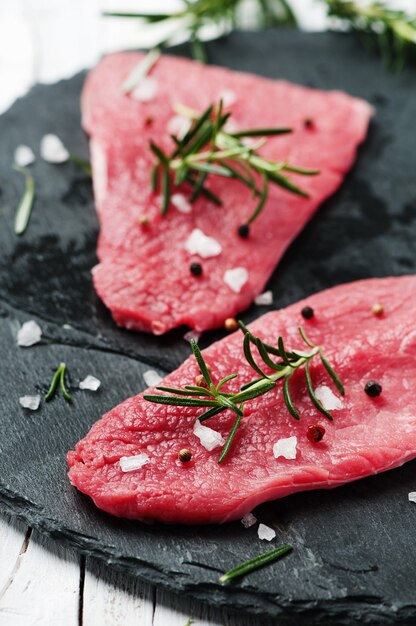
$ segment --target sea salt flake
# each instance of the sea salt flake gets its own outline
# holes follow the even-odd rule
[[[40,395],[24,395],[26,396],[19,397],[19,402],[22,407],[34,411],[38,409],[40,405],[41,399]]]
[[[333,410],[337,410],[343,408],[343,403],[340,398],[338,398],[328,386],[322,385],[315,388],[315,394],[318,399],[322,404],[324,408],[330,411]]]
[[[297,436],[290,436],[292,437],[279,439],[273,446],[273,454],[276,459],[282,457],[291,460],[296,459],[297,449]]]
[[[35,160],[35,156],[31,148],[25,145],[19,145],[16,149],[14,155],[14,161],[17,166],[21,167],[25,167],[32,164]]]
[[[236,93],[230,89],[223,89],[218,95],[218,100],[221,99],[223,103],[224,106],[226,107],[230,106],[236,102],[237,98]]]
[[[176,193],[171,196],[171,202],[175,207],[178,211],[184,214],[188,214],[192,212],[192,207],[191,205],[184,195],[179,193]]]
[[[240,520],[242,524],[245,528],[248,528],[252,526],[257,522],[257,518],[250,512],[250,513],[245,514],[241,520]]]
[[[201,333],[191,330],[187,332],[186,332],[184,336],[184,338],[186,341],[191,342],[193,339],[197,344],[199,340],[200,339]]]
[[[410,492],[408,495],[408,500],[411,502],[416,502],[416,492]]]
[[[79,383],[79,388],[83,390],[88,390],[95,391],[100,387],[101,383],[101,381],[97,378],[92,375],[87,375],[86,378]]]
[[[188,118],[181,115],[176,115],[169,120],[166,128],[167,132],[171,135],[175,135],[178,139],[182,139],[190,129],[192,125],[192,120]]]
[[[18,346],[23,347],[29,347],[38,343],[41,341],[42,331],[39,325],[33,320],[29,320],[22,325],[17,334],[17,342]]]
[[[273,294],[271,290],[268,290],[258,295],[254,300],[255,304],[260,305],[271,305],[273,302]]]
[[[206,450],[211,451],[216,448],[225,444],[225,441],[220,433],[208,427],[204,426],[197,420],[196,420],[193,431],[196,436],[199,439],[201,444]]]
[[[146,102],[153,100],[156,96],[159,88],[157,80],[150,76],[146,76],[148,77],[143,78],[139,83],[134,89],[131,94],[134,99],[139,101]]]
[[[270,541],[274,539],[276,537],[276,533],[273,529],[262,523],[260,523],[258,529],[258,535],[259,539],[264,540]]]
[[[154,370],[148,370],[143,373],[143,377],[144,381],[148,387],[154,387],[158,385],[162,381],[162,377],[159,374],[159,373]]]
[[[195,228],[186,241],[184,247],[191,254],[196,254],[204,258],[206,258],[218,256],[222,252],[222,248],[219,242],[215,239],[204,234],[199,228]]]
[[[142,453],[137,455],[128,457],[121,457],[119,461],[120,467],[123,472],[129,472],[134,471],[139,469],[145,465],[150,461],[149,457],[146,453]]]
[[[40,148],[40,152],[42,159],[50,163],[56,164],[60,164],[66,162],[69,158],[69,153],[60,138],[53,134],[46,134],[41,141]]]
[[[226,270],[223,277],[224,281],[230,289],[236,293],[240,293],[242,288],[247,281],[249,276],[247,269],[243,267],[238,267]]]

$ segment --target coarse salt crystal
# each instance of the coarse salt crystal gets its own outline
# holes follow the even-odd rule
[[[259,526],[258,531],[258,535],[259,539],[264,540],[270,541],[274,539],[276,536],[276,532],[271,528],[264,524],[260,523]]]
[[[162,380],[162,377],[154,370],[148,370],[143,373],[143,377],[144,381],[148,387],[154,387],[158,385]]]
[[[321,402],[325,409],[329,410],[329,411],[343,408],[343,404],[340,398],[338,398],[328,386],[322,385],[315,388],[315,394],[319,401]]]
[[[40,152],[42,159],[50,163],[56,164],[60,164],[66,162],[69,158],[69,153],[60,138],[53,134],[47,134],[42,138],[40,146]]]
[[[38,409],[40,405],[41,399],[40,395],[24,395],[26,396],[19,397],[19,401],[20,405],[24,408],[29,409],[34,411]]]
[[[240,293],[242,288],[247,281],[249,276],[247,269],[243,267],[239,267],[235,268],[226,270],[223,277],[224,281],[230,289],[236,293]]]
[[[224,106],[230,106],[236,102],[237,97],[235,92],[229,89],[223,89],[218,95],[218,99],[222,100]]]
[[[273,453],[275,458],[283,457],[287,459],[292,460],[296,458],[297,450],[297,436],[290,436],[292,437],[279,439],[273,446]]]
[[[192,125],[192,120],[188,118],[181,115],[176,115],[169,120],[166,128],[168,133],[171,135],[175,135],[178,139],[182,139],[190,129]]]
[[[186,332],[184,336],[184,339],[189,342],[191,342],[193,339],[197,344],[200,338],[201,334],[201,333],[191,330],[187,332]]]
[[[257,522],[257,518],[250,512],[250,513],[245,514],[241,520],[242,525],[246,528],[248,528],[252,526]]]
[[[411,492],[408,494],[408,498],[410,502],[416,502],[416,492]]]
[[[128,457],[121,457],[119,461],[120,467],[123,472],[129,472],[134,471],[139,469],[145,465],[149,462],[149,458],[146,453],[142,453],[137,455]]]
[[[186,241],[184,247],[191,254],[197,254],[203,258],[206,258],[218,256],[222,252],[222,248],[219,242],[215,239],[205,235],[199,228],[195,228]]]
[[[87,375],[86,378],[79,383],[79,388],[83,390],[88,390],[95,391],[100,387],[101,383],[101,381],[92,375]]]
[[[147,76],[141,80],[132,92],[133,99],[144,102],[147,102],[153,100],[157,94],[158,90],[158,83],[156,79],[150,76]]]
[[[183,194],[178,193],[171,195],[171,202],[175,207],[178,211],[184,214],[188,214],[192,212],[192,207],[191,205]]]
[[[271,290],[268,290],[258,295],[254,300],[255,304],[260,305],[271,305],[273,302],[273,294]]]
[[[17,166],[21,167],[25,167],[32,164],[35,160],[35,156],[31,148],[25,145],[19,145],[16,149],[14,155],[14,161]]]
[[[208,427],[204,426],[197,420],[196,420],[193,431],[196,436],[199,439],[202,446],[209,451],[211,451],[216,448],[225,444],[225,441],[220,433]]]
[[[29,347],[41,341],[42,331],[39,325],[33,320],[29,320],[22,325],[18,332],[17,337],[17,342],[18,346],[23,347]]]

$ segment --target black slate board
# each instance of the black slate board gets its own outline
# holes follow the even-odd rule
[[[279,542],[291,541],[297,549],[285,560],[224,589],[216,583],[220,572],[267,547],[258,541],[255,529],[244,530],[239,523],[199,528],[149,526],[115,519],[97,510],[88,499],[70,487],[66,478],[65,454],[103,412],[144,387],[141,375],[149,364],[174,368],[189,354],[189,345],[182,339],[183,329],[160,338],[119,330],[93,292],[89,269],[94,265],[97,224],[89,181],[72,163],[57,167],[39,161],[32,167],[37,184],[37,200],[28,231],[20,239],[13,235],[13,216],[22,188],[22,178],[11,169],[13,149],[22,142],[36,149],[43,134],[55,131],[75,155],[87,156],[87,142],[81,130],[78,100],[85,74],[51,86],[37,86],[0,118],[0,337],[2,352],[0,363],[0,479],[1,509],[20,516],[39,529],[136,576],[176,591],[183,591],[210,603],[265,616],[279,617],[279,624],[414,624],[416,620],[416,567],[412,549],[416,515],[416,507],[407,502],[407,492],[416,489],[416,463],[334,490],[300,494],[259,507],[258,518],[276,529]],[[399,75],[386,74],[377,58],[366,55],[353,36],[270,31],[261,35],[237,34],[208,46],[210,62],[322,88],[339,88],[369,100],[378,108],[368,139],[342,189],[326,203],[289,250],[270,282],[277,306],[283,306],[313,292],[341,282],[372,276],[397,275],[416,271],[416,193],[415,156],[416,71],[410,69]],[[38,390],[43,392],[53,370],[62,359],[69,365],[75,401],[70,408],[60,397],[34,414],[18,406],[18,396]],[[44,329],[44,342],[30,349],[16,349],[15,338],[18,324],[34,317]],[[90,372],[103,380],[99,393],[77,392],[77,382]],[[242,317],[249,321],[268,309],[254,306]],[[202,346],[223,334],[219,331],[203,335]]]

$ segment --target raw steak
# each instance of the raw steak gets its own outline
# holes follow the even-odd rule
[[[298,371],[291,380],[292,396],[302,416],[298,422],[289,415],[282,398],[282,386],[246,404],[245,412],[230,454],[220,466],[217,462],[220,448],[208,452],[193,433],[194,420],[204,409],[169,407],[146,402],[141,394],[127,400],[105,415],[68,456],[70,481],[79,489],[92,497],[97,506],[117,516],[174,523],[197,524],[238,519],[262,502],[304,490],[332,487],[398,466],[416,456],[416,333],[414,321],[416,316],[416,277],[408,277],[366,280],[337,287],[320,293],[285,309],[264,315],[250,326],[253,333],[272,344],[281,333],[289,349],[303,349],[296,327],[301,323],[313,342],[324,347],[327,358],[334,366],[345,386],[345,398],[329,392],[333,388],[320,362],[312,361],[311,374],[315,386],[332,412],[335,421],[330,422],[313,407],[307,395],[304,373]],[[242,354],[242,332],[237,332],[206,349],[203,354],[216,380],[236,371],[240,376],[228,384],[230,392],[236,392],[242,384],[256,377]],[[171,386],[193,385],[198,369],[193,355],[181,367],[166,378],[163,384]],[[275,442],[293,436],[297,437],[296,459],[274,458],[272,449]],[[122,473],[119,463],[120,457],[147,453],[150,462],[137,471]],[[235,415],[223,413],[204,423],[227,437]],[[327,432],[320,443],[311,443],[306,436],[308,425],[323,424]],[[364,385],[372,378],[383,387],[380,397],[371,398],[364,392]],[[192,451],[192,460],[186,464],[178,461],[178,453],[183,447]],[[316,316],[309,321],[300,317],[303,305],[313,306]],[[375,316],[371,307],[378,302],[384,304],[384,314]]]
[[[138,53],[119,53],[107,57],[89,74],[82,97],[83,124],[90,136],[96,205],[101,226],[98,248],[99,263],[93,270],[94,286],[119,326],[161,334],[182,324],[200,331],[222,325],[225,319],[245,309],[262,290],[283,253],[321,203],[339,187],[344,175],[353,163],[358,145],[365,137],[372,108],[365,102],[339,92],[324,92],[216,67],[209,67],[184,59],[164,56],[151,71],[154,94],[147,90],[147,102],[122,93],[122,84],[141,58]],[[222,96],[226,103],[232,101],[232,118],[239,128],[286,126],[294,128],[293,134],[269,139],[261,150],[264,155],[277,160],[288,160],[297,166],[319,168],[322,174],[314,177],[294,176],[294,180],[310,193],[310,199],[300,198],[272,185],[267,207],[253,225],[249,239],[241,239],[236,232],[251,213],[255,202],[247,188],[237,181],[211,176],[210,187],[224,202],[220,208],[202,196],[197,200],[190,214],[184,214],[172,205],[165,219],[160,216],[160,196],[150,190],[150,171],[155,159],[148,146],[151,139],[170,153],[173,145],[170,134],[178,121],[174,109],[178,102],[199,112]],[[223,246],[220,256],[202,259],[185,251],[184,243],[196,227],[215,239]],[[236,294],[224,281],[225,270],[244,267],[249,271],[248,280]],[[190,273],[190,263],[202,262],[203,275],[197,278]],[[150,224],[144,227],[139,224],[139,215],[149,216]],[[313,120],[312,128],[304,123],[307,118]],[[189,187],[182,192],[189,196]]]

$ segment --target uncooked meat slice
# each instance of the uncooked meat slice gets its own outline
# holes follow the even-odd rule
[[[98,294],[110,310],[116,323],[127,328],[161,334],[184,324],[198,331],[221,326],[226,319],[247,308],[264,287],[285,250],[324,200],[336,190],[354,161],[358,145],[364,140],[372,110],[368,103],[340,92],[325,92],[216,67],[208,67],[186,59],[163,56],[151,71],[152,91],[127,94],[122,91],[123,82],[142,57],[139,53],[118,53],[106,57],[88,76],[82,97],[83,124],[90,136],[95,198],[101,229],[98,246],[99,263],[93,270],[94,284]],[[272,184],[265,209],[252,225],[249,238],[241,238],[237,232],[253,211],[255,202],[248,189],[237,180],[210,175],[207,186],[221,198],[223,205],[217,206],[203,195],[189,206],[189,187],[179,188],[166,216],[162,218],[160,193],[151,192],[150,176],[155,157],[149,147],[150,139],[169,153],[174,148],[170,133],[179,133],[185,121],[174,110],[179,103],[201,113],[211,103],[218,103],[222,96],[232,114],[231,121],[240,129],[259,127],[292,127],[292,134],[268,138],[260,153],[274,160],[287,161],[300,167],[320,169],[321,174],[311,177],[292,175],[294,181],[310,194],[309,199],[296,196]],[[214,239],[217,245],[217,254],[205,258],[185,244],[196,230]],[[202,274],[196,277],[189,269],[193,262],[202,264]]]
[[[229,454],[222,464],[218,464],[219,446],[209,451],[201,444],[199,431],[194,433],[195,420],[203,409],[158,405],[145,400],[142,393],[127,400],[106,414],[68,456],[70,482],[93,499],[97,506],[114,515],[135,519],[187,524],[218,523],[240,518],[262,502],[304,490],[333,487],[398,466],[416,456],[416,333],[414,321],[416,317],[416,276],[374,279],[347,284],[322,292],[282,310],[268,313],[249,326],[250,330],[266,342],[274,345],[279,334],[284,337],[287,348],[304,350],[297,329],[301,323],[314,344],[323,346],[326,357],[333,364],[345,387],[345,396],[341,397],[331,384],[319,359],[311,362],[311,375],[317,394],[333,415],[333,422],[329,421],[312,405],[307,392],[304,373],[298,371],[291,379],[292,398],[302,417],[299,421],[290,416],[283,400],[282,385],[246,404],[243,418]],[[238,377],[228,383],[228,390],[236,394],[241,385],[257,377],[244,357],[242,346],[243,334],[239,331],[202,351],[216,381],[231,373],[238,372]],[[164,380],[164,385],[174,387],[193,385],[199,370],[193,356]],[[231,411],[211,418],[203,423],[226,439],[235,417]],[[122,472],[119,458],[148,455],[148,462],[136,471]],[[323,425],[326,431],[322,441],[314,443],[308,439],[308,426]],[[364,389],[371,379],[382,386],[381,394],[373,398]],[[183,448],[192,452],[192,460],[182,463],[177,456]],[[314,316],[306,321],[301,314],[303,306],[313,307]]]

